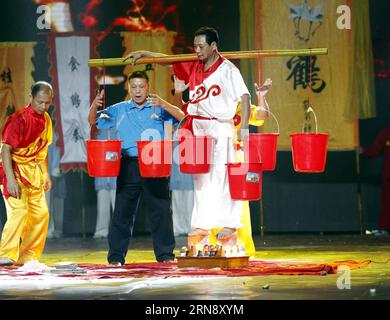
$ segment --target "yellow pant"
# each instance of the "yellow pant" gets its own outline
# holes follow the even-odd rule
[[[31,260],[39,260],[44,248],[45,244],[49,219],[49,213],[43,188],[39,189],[33,189],[20,184],[22,190],[20,200],[10,196],[7,200],[4,197],[7,213],[7,221],[3,229],[0,246],[0,257],[7,257],[19,264],[23,264]],[[3,192],[3,185],[1,189]]]
[[[250,212],[249,201],[243,201],[243,212],[241,217],[241,221],[242,227],[238,229],[238,245],[242,245],[244,246],[246,255],[248,255],[254,257],[255,255],[255,247],[252,236],[251,220],[250,216]]]
[[[242,201],[243,212],[242,213],[240,222],[242,226],[237,231],[237,244],[240,246],[244,246],[245,251],[246,255],[253,257],[255,256],[255,247],[252,236],[251,220],[250,216],[250,212],[249,201]],[[240,162],[244,162],[244,154],[242,150],[240,150],[235,152],[235,161]],[[218,229],[212,229],[211,234],[209,238],[210,244],[216,244],[216,239],[215,234],[223,228]]]

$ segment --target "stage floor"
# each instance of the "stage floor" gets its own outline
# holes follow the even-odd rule
[[[111,300],[246,300],[372,300],[390,299],[390,236],[365,236],[346,234],[276,234],[266,236],[262,239],[255,237],[256,251],[255,259],[266,261],[316,262],[343,261],[351,260],[360,262],[367,260],[372,261],[367,267],[350,270],[350,288],[345,280],[349,273],[343,272],[323,276],[293,275],[268,275],[237,277],[171,277],[104,279],[97,281],[77,281],[71,278],[62,278],[60,282],[53,282],[44,277],[38,281],[24,280],[20,281],[0,280],[0,299],[12,300],[29,299],[50,300],[54,299]],[[40,262],[49,265],[61,261],[71,261],[81,264],[106,264],[107,244],[106,239],[78,238],[47,239],[45,251]],[[127,256],[126,263],[136,262],[155,261],[149,235],[135,237]],[[176,255],[180,247],[186,244],[186,237],[177,237]]]

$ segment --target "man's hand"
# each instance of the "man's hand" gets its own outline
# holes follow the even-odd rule
[[[21,195],[21,189],[16,179],[7,179],[7,188],[8,192],[11,196],[15,198],[20,199]]]
[[[152,53],[148,51],[135,51],[130,53],[125,57],[123,58],[122,62],[124,62],[128,60],[129,59],[131,59],[131,64],[134,65],[136,64],[137,60],[138,60],[143,57],[148,57],[153,56],[153,53]]]
[[[157,95],[158,94],[150,94],[148,98],[147,99],[147,103],[151,104],[153,106],[157,106],[165,110],[169,113],[176,119],[180,121],[184,118],[185,114],[184,113],[180,108],[176,106],[171,104]],[[157,114],[156,117],[158,118]]]
[[[266,95],[269,91],[272,85],[272,80],[269,78],[268,77],[260,88],[257,83],[254,83],[256,92],[257,97],[258,96],[265,97]]]
[[[174,87],[175,93],[180,93],[184,92],[189,86],[189,82],[188,84],[185,84],[185,81],[178,79],[174,74]]]
[[[90,107],[88,117],[88,122],[92,127],[96,122],[98,108],[102,106],[105,92],[104,88],[100,93],[97,94]]]
[[[129,59],[131,59],[131,64],[134,65],[135,65],[140,58],[147,57],[163,57],[167,55],[165,54],[147,51],[135,51],[130,53],[125,57],[123,58],[122,62],[124,62],[128,60]],[[172,63],[164,62],[166,63],[160,62],[159,65],[169,66]]]
[[[104,89],[98,94],[97,94],[91,105],[91,107],[93,107],[97,109],[102,106],[103,106],[103,104],[105,91]]]
[[[7,182],[7,186],[5,186],[8,192],[12,197],[20,199],[21,195],[21,189],[15,177],[15,175],[13,171],[12,158],[11,154],[12,152],[12,146],[7,144],[8,143],[4,143],[1,148],[1,158],[4,171],[6,176]]]
[[[50,190],[52,186],[52,182],[49,174],[47,172],[44,176],[44,183],[43,187],[45,191],[49,191]]]
[[[156,94],[149,94],[149,95],[146,100],[147,102],[148,103],[153,106],[158,106],[164,108],[165,103],[164,105],[165,100],[164,100]]]

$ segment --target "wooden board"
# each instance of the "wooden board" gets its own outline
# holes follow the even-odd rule
[[[177,262],[178,268],[241,268],[248,267],[249,263],[249,256],[243,256],[239,257],[177,257]]]

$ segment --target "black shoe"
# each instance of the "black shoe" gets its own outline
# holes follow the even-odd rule
[[[175,262],[175,259],[173,258],[168,258],[166,259],[165,259],[161,261],[158,262],[162,263],[170,263]]]

